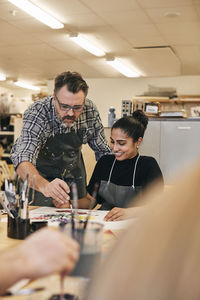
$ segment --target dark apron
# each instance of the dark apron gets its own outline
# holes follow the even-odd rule
[[[51,136],[47,141],[44,147],[40,150],[37,161],[36,166],[37,170],[43,177],[49,181],[53,181],[56,177],[62,179],[70,186],[73,181],[77,184],[78,194],[79,198],[85,197],[86,193],[86,175],[84,163],[82,156],[81,149],[83,138],[82,140],[82,135],[75,132],[71,132],[67,133],[57,134],[55,136]],[[35,199],[33,205],[40,206],[53,206],[52,198],[46,198],[42,193],[35,191]]]
[[[111,177],[116,160],[117,159],[114,160],[109,176],[108,181],[101,181],[98,193],[105,201],[102,203],[101,210],[110,210],[114,207],[120,207],[122,208],[130,206],[130,203],[132,199],[138,195],[141,190],[142,186],[135,186],[135,175],[138,161],[140,156],[138,154],[138,156],[135,163],[133,174],[133,185],[131,186],[121,186],[110,182]]]

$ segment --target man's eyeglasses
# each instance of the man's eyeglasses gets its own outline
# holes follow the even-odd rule
[[[55,97],[58,103],[61,110],[64,111],[69,112],[67,111],[73,110],[75,112],[81,112],[83,109],[84,105],[78,105],[72,106],[65,104],[60,103],[60,102],[55,94]]]

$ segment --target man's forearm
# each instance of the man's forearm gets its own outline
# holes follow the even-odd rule
[[[41,176],[33,164],[29,162],[23,162],[19,164],[16,171],[22,180],[25,180],[27,174],[29,174],[29,183],[31,187],[38,191],[43,193],[44,189],[44,188],[48,183],[48,182],[45,178]]]

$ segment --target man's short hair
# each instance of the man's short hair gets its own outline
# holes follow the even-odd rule
[[[61,88],[66,85],[69,91],[73,93],[76,93],[80,91],[81,89],[84,93],[86,98],[88,92],[88,88],[89,88],[87,84],[80,74],[76,72],[72,72],[68,71],[69,72],[64,72],[58,75],[55,79],[54,93],[57,94],[57,93],[60,89]]]

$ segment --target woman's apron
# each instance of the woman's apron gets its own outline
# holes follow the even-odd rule
[[[102,180],[100,183],[100,187],[98,193],[98,194],[106,201],[102,203],[101,210],[110,210],[114,207],[120,207],[125,208],[123,207],[128,207],[131,201],[141,190],[141,186],[135,186],[135,177],[137,165],[140,155],[138,155],[138,156],[135,163],[133,174],[133,182],[132,186],[121,186],[110,182],[113,170],[116,161],[116,157],[112,165],[109,176],[108,181],[106,181]]]
[[[75,132],[71,132],[67,133],[57,134],[50,137],[47,141],[44,147],[40,150],[37,161],[36,166],[37,169],[42,176],[49,181],[53,181],[56,177],[62,179],[70,186],[73,181],[77,184],[78,194],[79,198],[85,197],[86,193],[86,173],[81,151],[81,147],[83,142],[82,135]],[[35,200],[33,205],[40,206],[53,206],[52,198],[46,198],[42,193],[35,191]]]

